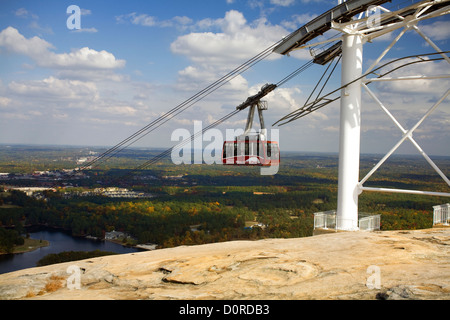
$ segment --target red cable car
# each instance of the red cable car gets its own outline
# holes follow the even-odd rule
[[[238,136],[234,141],[224,141],[223,148],[222,161],[224,165],[234,165],[257,166],[268,166],[279,165],[280,161],[280,152],[278,144],[276,141],[266,141],[264,134],[250,134]]]
[[[262,166],[277,166],[280,162],[280,151],[278,142],[274,141],[266,141],[267,136],[262,111],[267,109],[267,103],[259,99],[277,87],[274,85],[266,85],[261,88],[259,93],[250,97],[243,103],[236,108],[240,110],[250,106],[246,127],[243,135],[238,136],[232,141],[225,141],[223,145],[222,158],[222,163],[225,165]],[[259,110],[258,111],[261,129],[260,133],[251,132],[254,117],[255,109]]]

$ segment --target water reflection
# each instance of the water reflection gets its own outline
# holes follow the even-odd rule
[[[129,253],[141,251],[140,249],[125,247],[121,245],[107,241],[98,241],[91,239],[73,237],[69,234],[62,231],[45,229],[32,232],[29,232],[31,239],[46,240],[50,242],[49,246],[40,248],[30,252],[6,255],[0,255],[0,274],[28,268],[36,267],[37,262],[42,258],[48,254],[55,253],[59,253],[63,251],[92,251],[96,250],[107,251],[118,253]]]

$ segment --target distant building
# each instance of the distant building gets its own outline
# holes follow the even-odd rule
[[[38,187],[11,187],[10,190],[16,190],[24,192],[27,196],[33,196],[34,193],[39,193],[45,191],[51,191],[56,192],[56,189],[52,188]]]
[[[113,230],[113,231],[105,233],[105,240],[120,240],[126,237],[127,235],[125,233]]]
[[[161,178],[165,179],[174,180],[178,180],[182,179],[184,175],[182,173],[181,175],[171,176],[164,176]]]
[[[102,189],[102,191],[100,191],[100,194],[107,197],[116,198],[148,198],[153,197],[152,195],[142,192],[129,191],[128,189],[122,188],[105,188],[107,189]]]
[[[260,222],[246,222],[246,227],[245,225],[244,229],[252,229],[256,227],[258,227],[262,229],[265,229],[267,226],[264,224]]]

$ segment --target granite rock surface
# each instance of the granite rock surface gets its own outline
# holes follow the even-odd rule
[[[266,299],[286,300],[339,299],[363,300],[372,299],[450,299],[450,228],[435,228],[409,231],[349,232],[331,233],[296,239],[269,239],[254,241],[235,241],[194,246],[187,246],[96,258],[17,271],[0,275],[0,299],[35,299],[64,300],[81,299],[85,300],[106,299],[186,299],[190,300],[255,299],[261,300]]]

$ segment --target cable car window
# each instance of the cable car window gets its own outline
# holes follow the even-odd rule
[[[258,136],[256,144],[256,148],[257,156],[261,155],[260,154],[260,149],[259,151],[260,145],[260,141],[259,136]]]
[[[272,159],[277,160],[279,159],[279,151],[278,144],[274,143],[274,145],[272,149],[273,149],[272,152]]]
[[[271,142],[267,142],[267,157],[268,157],[270,158],[272,153]]]
[[[249,137],[245,137],[245,155],[248,156],[249,154]]]

